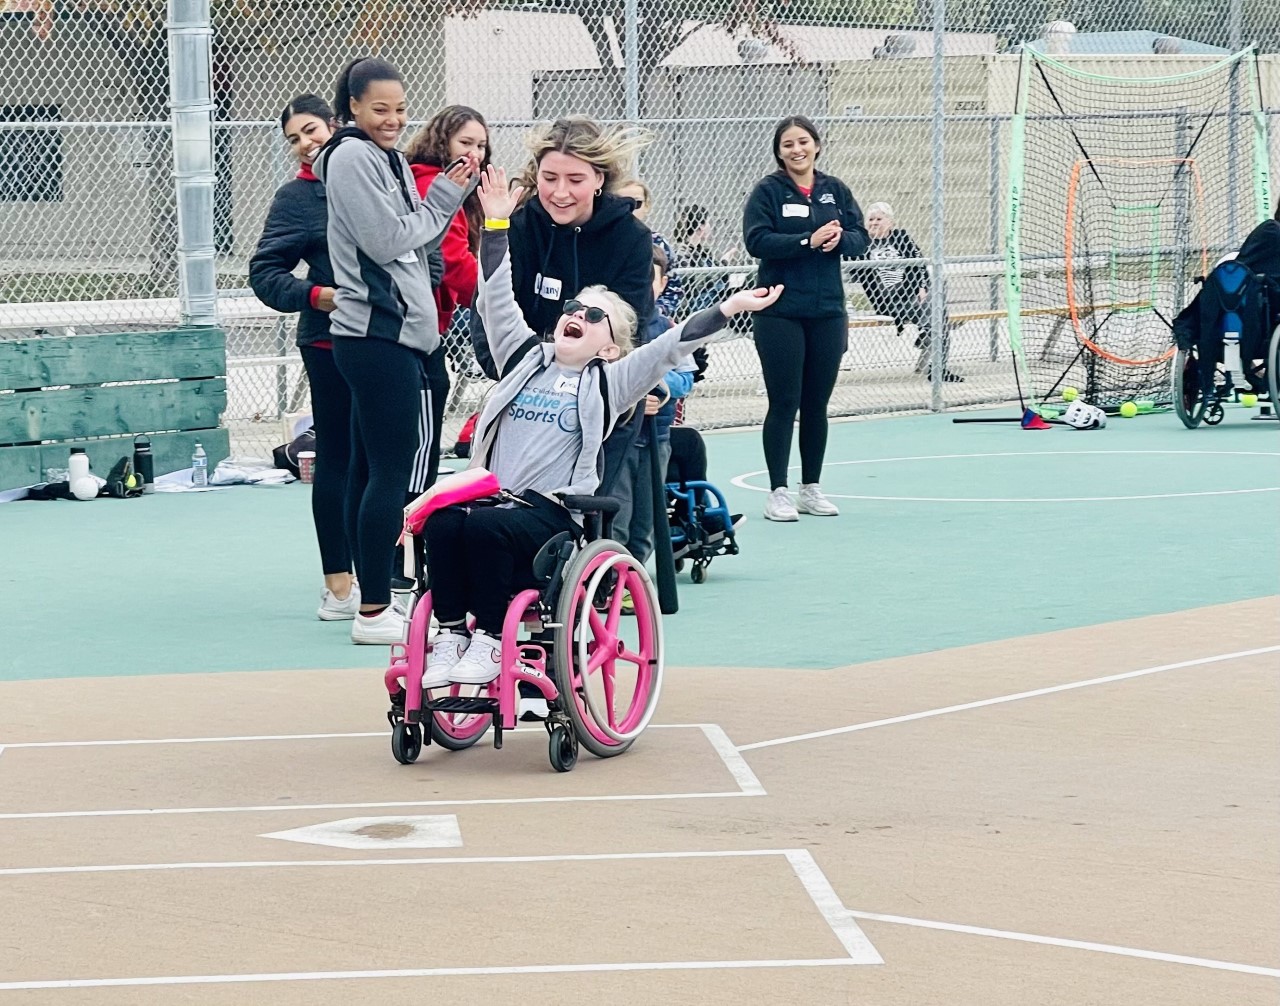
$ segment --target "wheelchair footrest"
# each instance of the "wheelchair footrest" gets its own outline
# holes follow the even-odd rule
[[[441,712],[453,714],[489,714],[498,715],[498,701],[487,697],[479,697],[451,696],[429,701],[426,705],[426,709],[432,712]]]

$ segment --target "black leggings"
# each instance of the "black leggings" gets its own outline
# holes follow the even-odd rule
[[[500,637],[507,605],[518,591],[535,585],[532,563],[539,550],[553,537],[563,531],[578,532],[578,527],[567,509],[535,493],[523,494],[535,507],[453,506],[435,512],[424,526],[433,612],[438,622],[446,624],[462,621],[469,612],[475,616],[477,629]]]
[[[352,556],[344,513],[351,449],[352,402],[350,389],[338,370],[331,350],[303,345],[300,352],[309,383],[314,430],[316,434],[314,482],[311,497],[313,520],[321,557],[323,575],[352,572]]]
[[[388,605],[396,542],[402,525],[405,500],[413,460],[419,445],[420,394],[423,384],[423,356],[408,347],[379,338],[335,337],[333,357],[352,394],[352,450],[346,497],[346,518],[363,604]]]
[[[838,374],[840,361],[847,345],[847,320],[842,316],[805,319],[793,319],[756,314],[752,316],[755,344],[761,363],[769,403],[763,427],[764,452],[772,489],[787,487],[792,430],[798,412],[799,416],[799,443],[802,483],[818,483],[820,479],[827,438],[827,408]]]
[[[442,346],[425,359],[425,379],[420,393],[419,446],[414,458],[408,490],[408,503],[435,484],[438,475],[443,418],[451,381],[445,363],[446,349]]]

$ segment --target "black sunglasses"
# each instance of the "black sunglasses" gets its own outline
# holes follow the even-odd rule
[[[608,325],[611,340],[615,341],[611,321],[606,311],[599,307],[586,305],[575,299],[570,299],[563,304],[562,315],[571,316],[583,311],[584,318],[588,323],[597,324],[604,320]]]

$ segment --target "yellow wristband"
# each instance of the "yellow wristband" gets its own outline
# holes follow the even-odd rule
[[[484,229],[489,230],[507,230],[510,226],[510,220],[506,218],[501,219],[489,218],[485,218],[484,223]]]

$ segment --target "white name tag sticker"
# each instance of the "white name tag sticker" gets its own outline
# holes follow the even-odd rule
[[[403,263],[410,264],[418,262],[418,258],[413,250],[409,250],[409,251],[397,257],[395,261]]]
[[[789,203],[782,204],[782,217],[808,217],[810,214],[810,208],[809,204]]]
[[[535,281],[538,296],[548,299],[557,301],[561,298],[562,290],[562,281],[549,277],[542,277],[540,274]]]
[[[562,375],[556,380],[553,391],[557,393],[569,393],[576,394],[578,390],[580,377],[577,375]]]

